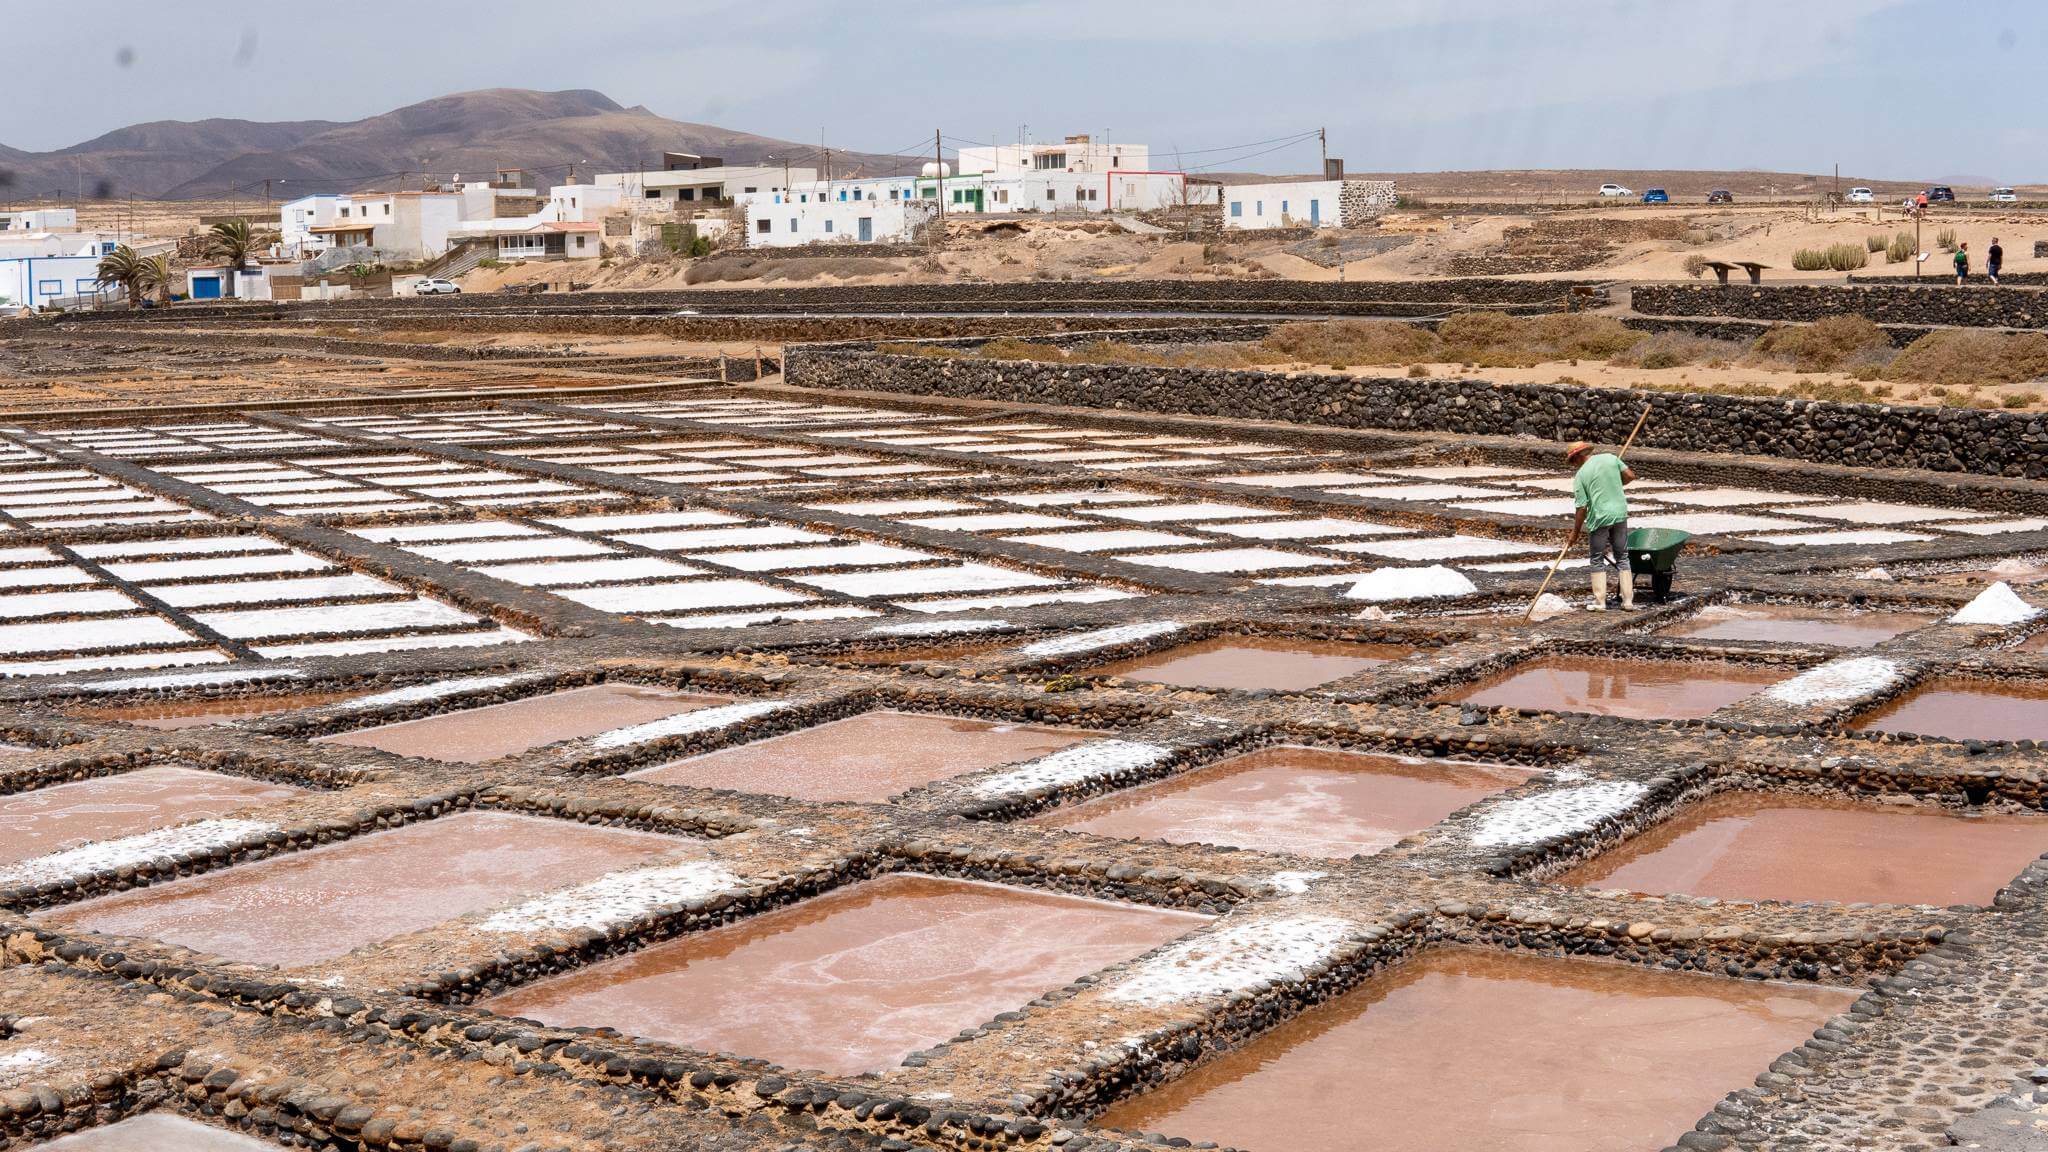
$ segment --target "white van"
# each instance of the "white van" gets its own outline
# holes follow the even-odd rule
[[[2001,187],[1993,190],[1989,196],[1989,201],[2003,203],[2017,203],[2019,198],[2012,187]]]
[[[1875,195],[1872,189],[1867,187],[1854,187],[1846,194],[1846,203],[1875,203]]]

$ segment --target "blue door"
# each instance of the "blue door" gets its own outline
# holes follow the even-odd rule
[[[194,276],[190,278],[190,295],[192,299],[220,299],[222,295],[222,277],[216,276]]]
[[[872,217],[859,217],[858,222],[858,241],[863,242],[871,242],[873,238]]]
[[[1309,219],[1312,227],[1319,226],[1320,217],[1319,208],[1319,200],[1311,198],[1310,205]]]

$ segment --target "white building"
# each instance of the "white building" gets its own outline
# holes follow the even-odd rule
[[[684,169],[598,174],[593,182],[598,186],[620,188],[623,202],[667,209],[677,205],[714,204],[736,200],[740,196],[782,192],[787,187],[816,182],[819,173],[813,168],[773,165],[751,166],[721,166]]]
[[[902,243],[917,239],[920,230],[938,216],[936,202],[899,198],[892,200],[850,198],[846,200],[809,198],[795,202],[778,202],[764,195],[742,200],[747,216],[745,239],[750,247],[785,247],[816,243]]]
[[[607,213],[617,210],[624,200],[625,189],[619,185],[571,184],[556,185],[550,192],[547,203],[540,209],[543,219],[559,222],[597,222]]]
[[[1136,144],[1113,144],[1107,140],[1096,142],[1088,135],[1074,135],[1057,144],[1018,144],[963,148],[958,151],[958,171],[963,175],[983,174],[1001,176],[1056,172],[1102,174],[1123,170],[1144,171],[1149,168],[1149,146]]]
[[[19,256],[0,256],[0,308],[12,309],[19,306],[38,308],[62,302],[67,304],[80,299],[119,299],[122,292],[116,287],[99,285],[96,278],[99,255]]]
[[[338,194],[312,194],[286,202],[280,208],[280,238],[278,244],[281,254],[295,257],[315,254],[329,246],[329,234],[313,231],[336,224],[338,207],[349,198]]]
[[[1048,171],[1002,175],[980,174],[909,177],[887,177],[798,183],[787,189],[740,196],[740,202],[801,206],[819,203],[858,203],[883,204],[913,201],[937,204],[942,198],[947,213],[1082,212],[1134,212],[1191,204],[1216,203],[1216,185],[1189,180],[1183,173],[1127,172],[1083,173]]]
[[[0,211],[0,232],[43,232],[74,231],[78,228],[76,210],[72,208],[47,208],[39,209]]]
[[[1292,227],[1351,227],[1376,217],[1395,205],[1395,187],[1392,181],[1343,180],[1280,181],[1225,185],[1221,190],[1224,208],[1223,223],[1226,229],[1258,229]]]
[[[537,221],[526,219],[464,222],[451,231],[450,239],[457,242],[476,239],[489,239],[495,243],[497,259],[508,261],[598,259],[602,253],[601,225],[594,222]]]

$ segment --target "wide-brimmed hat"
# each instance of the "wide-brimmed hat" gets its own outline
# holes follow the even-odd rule
[[[1584,441],[1576,441],[1568,445],[1565,454],[1568,462],[1574,462],[1592,452],[1593,445]]]

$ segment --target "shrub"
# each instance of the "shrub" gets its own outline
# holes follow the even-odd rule
[[[2024,391],[2007,394],[2001,402],[2003,407],[2011,409],[2024,408],[2039,402],[2041,398],[2040,394],[2032,391]]]
[[[1270,332],[1258,345],[1273,358],[1304,363],[1401,364],[1437,358],[1441,348],[1438,335],[1416,325],[1386,320],[1340,320],[1323,322],[1284,324]]]
[[[1414,364],[1409,367],[1407,371],[1408,378],[1427,378],[1431,376],[1431,372],[1428,366],[1423,364]]]
[[[1858,364],[1882,364],[1892,357],[1891,341],[1883,330],[1866,318],[1853,315],[1829,316],[1811,325],[1786,325],[1771,329],[1752,343],[1748,359],[1750,363],[1777,367],[1788,366],[1797,371],[1810,372],[1844,370]]]
[[[1686,274],[1692,278],[1699,278],[1708,270],[1708,262],[1705,257],[1695,253],[1685,257],[1682,267]]]
[[[1862,268],[1868,263],[1868,252],[1852,243],[1838,243],[1829,246],[1826,250],[1828,267],[1833,270],[1846,272]]]
[[[2048,375],[2048,334],[2033,332],[2019,333],[1961,330],[1944,330],[1928,333],[1898,354],[1884,374],[1888,379],[1939,385],[2002,384],[2030,382]],[[1930,394],[1944,394],[1931,388]]]
[[[1895,234],[1885,249],[1887,263],[1897,263],[1909,260],[1915,255],[1915,245],[1913,237],[1908,233],[1902,231]]]
[[[1444,319],[1437,332],[1449,358],[1457,359],[1470,367],[1525,367],[1549,361],[1576,358],[1608,360],[1642,342],[1647,334],[1630,329],[1613,317],[1570,313],[1517,317],[1495,312],[1465,312]]]
[[[1886,238],[1880,235],[1866,236],[1865,245],[1868,253],[1874,254],[1885,250],[1888,242]]]
[[[1727,342],[1680,332],[1661,332],[1649,336],[1631,348],[1613,357],[1613,364],[1648,369],[1659,369],[1706,363],[1737,353],[1740,347]]]
[[[1828,266],[1828,257],[1825,249],[1799,249],[1794,252],[1792,259],[1793,269],[1800,271],[1815,271],[1826,270]]]
[[[1952,252],[1957,248],[1958,242],[1957,234],[1953,228],[1943,228],[1937,232],[1936,239],[1937,248],[1945,252]]]

